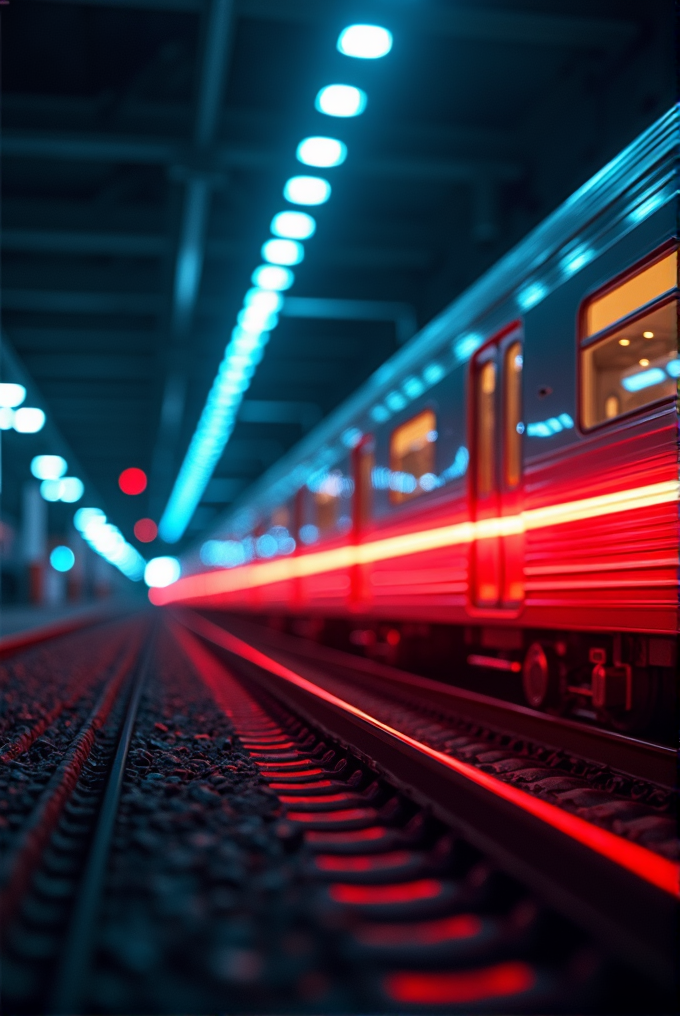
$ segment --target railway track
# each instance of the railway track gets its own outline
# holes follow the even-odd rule
[[[595,900],[583,912],[574,907],[574,891],[535,864],[533,855],[518,863],[513,846],[520,806],[471,781],[463,769],[451,770],[444,786],[438,758],[402,741],[400,770],[391,733],[339,708],[333,693],[302,675],[276,660],[270,647],[255,649],[263,658],[247,659],[247,641],[189,614],[160,624],[151,640],[148,619],[111,625],[90,681],[75,681],[64,637],[58,692],[71,704],[56,715],[46,701],[41,730],[9,762],[4,799],[16,798],[8,821],[3,958],[5,1012],[241,1011],[245,1012],[536,1011],[666,1011],[673,992],[672,931],[612,927],[617,915]],[[580,842],[558,845],[566,834],[551,826],[552,848],[593,877],[585,858],[594,857],[624,880],[627,907],[654,906],[647,923],[670,919],[673,895]],[[37,772],[42,760],[42,787],[38,796],[10,795],[18,764]],[[476,821],[461,789],[464,782],[487,795]],[[525,812],[523,832],[531,834],[541,817]],[[618,836],[668,866],[671,859]],[[61,749],[45,755],[45,740]],[[64,727],[68,711],[80,721]],[[14,730],[11,746],[27,733]],[[13,671],[21,674],[22,653]]]

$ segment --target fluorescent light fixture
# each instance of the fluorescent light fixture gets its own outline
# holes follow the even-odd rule
[[[263,289],[277,291],[284,291],[290,288],[294,281],[294,273],[289,269],[282,266],[277,266],[268,264],[259,266],[252,274],[251,280],[256,287]]]
[[[392,34],[388,30],[381,26],[366,24],[354,24],[344,29],[339,36],[337,43],[337,49],[344,55],[355,58],[364,59],[378,59],[388,54],[392,48],[393,42]]]
[[[264,243],[261,249],[261,253],[264,260],[274,264],[288,266],[295,265],[301,263],[304,257],[304,248],[298,241],[287,239],[270,239]]]
[[[84,484],[78,477],[63,477],[60,481],[60,500],[67,503],[73,503],[79,500],[83,496],[84,490]]]
[[[14,410],[7,407],[0,407],[0,430],[9,430],[13,428],[14,422]]]
[[[343,118],[358,116],[365,110],[367,103],[367,94],[362,90],[353,86],[341,84],[332,84],[321,89],[317,95],[315,102],[315,107],[318,111],[327,115]]]
[[[283,211],[273,217],[270,228],[274,236],[298,240],[304,240],[313,236],[316,230],[316,221],[311,215],[298,211]]]
[[[325,203],[331,195],[331,184],[321,177],[307,176],[296,176],[289,179],[284,186],[283,195],[290,203],[311,206],[319,205]]]
[[[633,393],[658,384],[666,380],[666,373],[658,367],[654,367],[623,378],[620,382],[626,391]]]
[[[104,513],[95,508],[84,508],[75,513],[74,523],[90,547],[102,557],[117,568],[132,581],[138,581],[142,579],[146,562],[136,549],[129,544],[117,528],[106,521]]]
[[[67,462],[63,457],[56,455],[38,455],[32,459],[30,467],[32,475],[38,479],[42,480],[49,479],[53,480],[61,478],[65,473],[67,469]]]
[[[106,522],[106,515],[99,508],[84,507],[79,509],[75,512],[73,521],[75,528],[82,532],[84,531],[88,524],[102,524]]]
[[[244,391],[248,388],[256,366],[260,361],[270,333],[262,330],[263,324],[276,324],[276,315],[250,302],[239,315],[241,322],[233,331],[173,488],[159,525],[159,534],[166,543],[174,543],[181,538],[197,506],[235,425],[238,411]],[[250,290],[245,299],[255,301],[256,295]]]
[[[168,586],[175,582],[179,579],[181,572],[180,563],[176,558],[168,556],[152,558],[146,565],[144,572],[144,580],[148,587],[163,588]]]
[[[60,480],[56,479],[44,479],[40,485],[40,493],[43,499],[49,502],[56,502],[60,500]]]
[[[246,308],[255,307],[268,313],[278,313],[283,305],[283,298],[278,292],[257,287],[253,287],[247,291],[243,301]]]
[[[268,311],[260,307],[254,306],[249,306],[242,309],[239,313],[237,317],[238,326],[242,332],[250,334],[259,334],[273,329],[278,322],[278,316],[274,313]]]
[[[41,495],[45,500],[53,502],[60,501],[71,503],[78,501],[82,496],[84,492],[84,485],[80,479],[76,477],[64,477],[62,478],[47,478],[42,481],[40,488]]]
[[[299,143],[296,152],[297,159],[304,164],[321,168],[330,168],[340,165],[345,161],[347,154],[347,146],[341,141],[330,137],[314,136],[305,139]]]
[[[45,414],[41,409],[29,407],[22,407],[14,411],[13,428],[20,433],[35,433],[40,431],[44,425],[45,421]]]
[[[0,384],[0,407],[13,409],[20,405],[24,400],[26,395],[26,391],[25,387],[19,384],[5,382]]]
[[[670,361],[666,366],[666,370],[669,376],[673,378],[678,378],[680,375],[680,359],[676,358]]]
[[[54,548],[50,555],[50,563],[53,569],[62,573],[70,571],[73,567],[75,563],[75,556],[71,548],[61,545]]]

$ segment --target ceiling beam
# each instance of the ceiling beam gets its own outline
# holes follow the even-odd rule
[[[157,437],[152,457],[150,499],[154,514],[159,514],[160,506],[175,468],[175,448],[183,420],[187,389],[187,372],[183,353],[192,324],[202,274],[212,186],[210,176],[194,168],[187,173],[175,266],[170,327],[171,349],[168,357]],[[199,86],[193,134],[193,145],[200,158],[215,142],[224,87],[230,56],[234,8],[234,0],[209,0],[204,28],[203,47],[199,65]]]
[[[238,418],[241,422],[252,423],[279,424],[283,423],[300,425],[304,433],[310,430],[321,420],[323,413],[319,405],[313,402],[281,400],[266,400],[246,399],[241,403]]]
[[[194,150],[172,139],[147,140],[128,136],[58,133],[6,129],[3,135],[3,155],[7,157],[36,158],[115,163],[152,164],[174,167],[206,188],[232,170],[269,171],[280,166],[287,153],[254,145],[221,143]],[[476,183],[480,178],[502,181],[516,181],[524,175],[524,166],[517,159],[501,156],[424,157],[349,158],[344,172],[362,177],[410,181],[415,180],[448,183]],[[200,201],[196,196],[191,211],[191,221],[202,214]]]
[[[401,345],[413,336],[417,330],[417,319],[414,307],[408,303],[393,301],[365,300],[301,297],[286,297],[280,312],[282,316],[301,318],[376,321],[389,321],[395,324],[397,344]]]
[[[98,231],[90,232],[85,231],[5,228],[0,235],[0,242],[3,250],[28,253],[50,254],[49,253],[81,255],[105,255],[127,257],[161,257],[167,253],[170,242],[168,238],[162,234],[133,234]]]
[[[0,244],[3,250],[18,253],[86,255],[137,258],[160,258],[166,256],[172,247],[171,237],[162,234],[122,233],[100,231],[9,228],[0,233]],[[426,270],[433,259],[429,250],[411,245],[405,246],[373,246],[369,245],[349,246],[329,244],[319,246],[314,256],[321,263],[350,268],[408,270]],[[252,253],[252,245],[239,240],[229,239],[207,239],[205,247],[205,257],[217,260],[236,260]]]
[[[362,15],[386,18],[390,22],[401,22],[410,31],[467,42],[497,43],[504,45],[567,47],[582,49],[615,49],[630,42],[639,32],[638,24],[622,18],[607,18],[492,9],[470,4],[466,6],[427,6],[419,3],[413,16],[406,11],[395,12],[394,5],[373,2]],[[326,24],[330,21],[342,22],[346,15],[346,5],[338,0],[325,0],[324,4],[316,0],[237,0],[237,15],[253,19],[298,24]],[[200,14],[205,8],[204,0],[49,0],[49,2],[67,2],[114,8],[132,8],[160,11],[181,11]]]

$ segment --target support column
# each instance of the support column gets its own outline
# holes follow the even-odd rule
[[[22,555],[27,566],[28,578],[28,592],[30,603],[39,604],[44,600],[46,558],[47,554],[47,504],[40,494],[39,484],[31,481],[24,484],[22,504]]]

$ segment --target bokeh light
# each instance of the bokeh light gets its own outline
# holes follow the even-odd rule
[[[147,483],[147,478],[145,472],[141,469],[135,467],[131,467],[124,470],[119,477],[119,486],[123,493],[130,495],[137,495],[141,493],[146,489]]]

